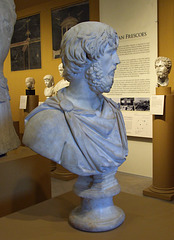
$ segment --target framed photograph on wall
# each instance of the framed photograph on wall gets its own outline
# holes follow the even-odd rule
[[[37,69],[41,68],[41,50],[40,29],[40,14],[36,14],[36,15],[31,16],[17,20],[15,26],[10,48],[11,60],[11,71],[15,71],[31,69]]]
[[[52,34],[53,54],[53,58],[59,58],[60,56],[60,45],[62,38],[63,34],[69,29],[73,26],[81,22],[88,21],[89,21],[89,1],[87,1],[74,5],[69,6],[64,8],[60,8],[52,10],[51,14],[52,16]]]

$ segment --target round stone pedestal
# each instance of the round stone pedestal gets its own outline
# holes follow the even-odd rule
[[[82,201],[82,205],[74,209],[71,213],[69,220],[71,224],[71,225],[78,229],[85,231],[96,232],[106,231],[111,230],[118,227],[118,226],[124,222],[125,216],[124,212],[119,208],[113,205],[113,203],[112,198],[104,198],[102,199],[83,199]]]
[[[123,210],[113,204],[113,196],[120,192],[120,187],[115,177],[115,172],[110,173],[87,177],[79,177],[74,187],[74,190],[77,195],[81,197],[82,201],[81,200],[81,205],[74,209],[71,213],[69,217],[69,221],[71,225],[78,229],[85,231],[94,232],[99,232],[111,230],[117,227],[122,224],[125,218],[125,214],[124,214]]]

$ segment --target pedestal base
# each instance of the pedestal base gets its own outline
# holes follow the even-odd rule
[[[82,201],[82,205],[74,209],[71,213],[69,217],[69,221],[71,225],[78,229],[85,231],[92,232],[99,232],[111,230],[116,228],[121,225],[124,221],[125,217],[123,210],[115,206],[114,206],[113,202],[112,197],[111,198],[95,199],[96,200],[90,199],[83,199]]]
[[[165,200],[171,201],[174,200],[174,189],[168,190],[167,188],[165,192],[165,190],[158,190],[152,186],[150,186],[150,187],[144,190],[143,191],[143,195],[156,198],[160,199]]]
[[[30,89],[26,89],[26,95],[35,95],[35,90],[34,89],[28,90]]]
[[[120,192],[120,187],[115,177],[115,172],[107,174],[102,174],[94,176],[84,177],[80,176],[77,181],[74,187],[74,191],[81,199],[81,205],[75,208],[71,213],[69,217],[69,221],[71,225],[78,229],[85,231],[92,232],[99,232],[111,230],[117,227],[122,224],[125,218],[124,212],[118,207],[114,205],[113,200],[113,196]]]
[[[153,120],[153,177],[152,186],[151,186],[144,190],[143,195],[149,196],[165,200],[170,200],[174,199],[174,163],[173,159],[174,151],[173,145],[174,139],[174,123],[173,125],[174,119],[174,94],[171,94],[171,87],[157,87],[156,90],[156,95],[165,95],[164,108],[164,115],[154,115]]]

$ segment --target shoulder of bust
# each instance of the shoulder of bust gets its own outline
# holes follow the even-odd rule
[[[42,155],[46,152],[45,156],[51,159],[53,159],[48,155],[47,155],[49,151],[47,151],[48,147],[50,149],[54,144],[54,149],[56,144],[57,147],[62,145],[67,137],[68,131],[68,127],[63,113],[60,111],[56,109],[49,109],[44,111],[39,112],[32,117],[26,124],[23,138],[23,142],[24,144],[32,149]]]

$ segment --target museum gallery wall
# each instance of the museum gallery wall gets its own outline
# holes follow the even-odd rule
[[[41,68],[16,71],[11,71],[11,58],[10,53],[7,57],[4,67],[5,74],[8,79],[8,82],[10,91],[11,101],[12,115],[14,121],[20,121],[20,112],[19,108],[20,96],[25,94],[25,79],[28,77],[33,77],[36,82],[35,87],[36,95],[39,95],[39,101],[45,101],[44,91],[45,85],[43,78],[45,75],[50,74],[54,76],[55,83],[57,83],[61,78],[60,74],[59,76],[58,66],[61,62],[60,59],[53,59],[52,40],[52,24],[51,11],[58,8],[62,8],[83,2],[85,1],[65,0],[63,1],[43,1],[43,4],[36,5],[35,2],[42,2],[40,1],[29,1],[33,3],[33,7],[23,9],[22,7],[17,5],[17,13],[18,19],[26,18],[40,13],[40,30],[41,52]],[[95,4],[99,1],[92,0],[90,4],[90,20],[99,20],[99,15],[96,10]],[[16,2],[21,2],[17,0]],[[93,11],[95,7],[95,12]]]
[[[60,59],[53,59],[52,42],[51,10],[83,1],[77,1],[67,0],[65,1],[59,1],[59,3],[55,3],[55,1],[43,1],[43,3],[38,5],[34,5],[24,9],[17,9],[18,18],[24,18],[40,13],[40,27],[41,49],[41,62],[42,66],[41,69],[18,71],[11,71],[10,53],[7,58],[4,67],[5,74],[8,79],[8,83],[10,90],[12,112],[13,120],[18,121],[20,120],[19,100],[21,95],[25,95],[25,77],[31,76],[35,78],[36,82],[35,89],[41,101],[45,101],[44,90],[45,87],[43,77],[47,74],[51,74],[54,76],[55,82],[59,81],[61,78],[58,71],[58,66],[60,63]],[[152,146],[151,139],[137,138],[129,137],[129,156],[126,164],[120,170],[141,175],[151,176],[152,154]],[[172,28],[173,17],[170,13],[174,3],[170,0],[166,0],[164,5],[163,0],[159,0],[159,38],[159,55],[163,55],[168,57],[172,60],[174,54],[172,53],[174,38]],[[100,0],[100,13],[101,19],[109,19],[114,22],[114,26],[116,29],[116,25],[115,12],[114,8],[110,8],[109,12],[105,11],[104,0]],[[99,20],[98,10],[96,7],[98,1],[90,0],[90,20]],[[107,1],[108,7],[115,3],[115,0]],[[132,6],[133,7],[136,5],[134,0]],[[170,77],[172,80],[173,73],[172,71]],[[173,88],[173,83],[171,80],[170,84]],[[165,38],[167,33],[170,37]],[[108,24],[113,25],[108,22]]]

